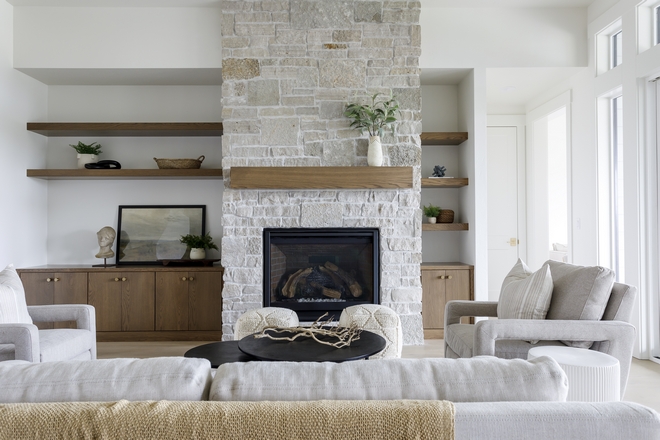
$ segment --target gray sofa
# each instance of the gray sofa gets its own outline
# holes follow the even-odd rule
[[[583,440],[660,439],[660,415],[651,409],[630,402],[596,403],[566,402],[567,382],[565,374],[554,360],[543,356],[533,361],[499,359],[492,357],[477,357],[469,359],[387,359],[336,364],[325,363],[254,362],[224,364],[214,371],[207,360],[183,358],[121,359],[90,361],[69,361],[35,364],[14,361],[0,362],[0,419],[16,408],[25,411],[25,407],[12,405],[17,402],[164,401],[187,401],[188,410],[220,403],[241,403],[277,401],[343,401],[363,402],[367,400],[392,401],[426,401],[440,399],[455,402],[455,439],[576,439]],[[12,428],[0,425],[0,438]],[[67,415],[74,418],[75,407]]]

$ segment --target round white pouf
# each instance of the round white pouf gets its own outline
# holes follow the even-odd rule
[[[268,327],[294,327],[299,326],[299,320],[297,315],[292,309],[273,307],[268,307],[247,311],[238,318],[234,330],[234,339],[239,340],[248,335],[259,332]]]
[[[567,401],[607,402],[620,400],[620,367],[619,362],[616,358],[601,352],[570,347],[549,346],[531,348],[528,353],[528,360],[543,356],[548,356],[556,360],[567,375],[569,387]]]
[[[394,358],[400,358],[402,351],[402,326],[398,314],[390,308],[382,305],[369,304],[346,307],[341,313],[338,325],[344,327],[349,327],[354,324],[357,327],[378,334],[386,339],[386,348],[380,352],[369,357],[369,359]]]

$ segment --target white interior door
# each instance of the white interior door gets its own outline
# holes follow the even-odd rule
[[[488,126],[487,134],[488,164],[487,170],[488,196],[488,288],[489,292],[488,299],[493,302],[498,300],[503,279],[515,264],[519,256],[519,186],[523,182],[519,182],[518,155],[519,131],[523,127],[511,126]]]

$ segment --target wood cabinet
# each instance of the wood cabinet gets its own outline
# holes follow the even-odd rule
[[[46,272],[26,273],[21,273],[21,279],[25,290],[27,305],[74,304],[87,304],[87,272],[64,272],[44,271]],[[42,323],[36,322],[37,327],[41,329],[58,328],[76,328],[75,322]]]
[[[422,263],[421,267],[422,289],[422,316],[425,339],[436,339],[444,337],[444,309],[447,302],[453,300],[473,300],[474,272],[474,266],[458,263]]]
[[[51,304],[90,304],[96,308],[97,341],[176,340],[222,340],[222,281],[223,271],[220,266],[204,267],[135,266],[107,267],[45,266],[43,267],[18,269],[25,288],[28,305]],[[71,323],[58,323],[57,326],[71,326]]]
[[[222,309],[221,297],[222,285],[222,272],[188,272],[179,271],[175,272],[157,272],[156,277],[156,330],[222,330],[222,321],[217,312]]]
[[[97,331],[154,331],[155,291],[155,272],[116,272],[108,272],[90,273],[88,281],[88,303],[96,308],[96,321]]]

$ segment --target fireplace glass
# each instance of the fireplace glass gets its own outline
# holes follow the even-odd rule
[[[333,317],[336,321],[345,307],[361,304],[379,304],[379,229],[356,228],[325,228],[321,229],[264,229],[264,307],[285,307],[296,311],[301,321],[314,321],[327,312],[328,316],[324,320]]]

